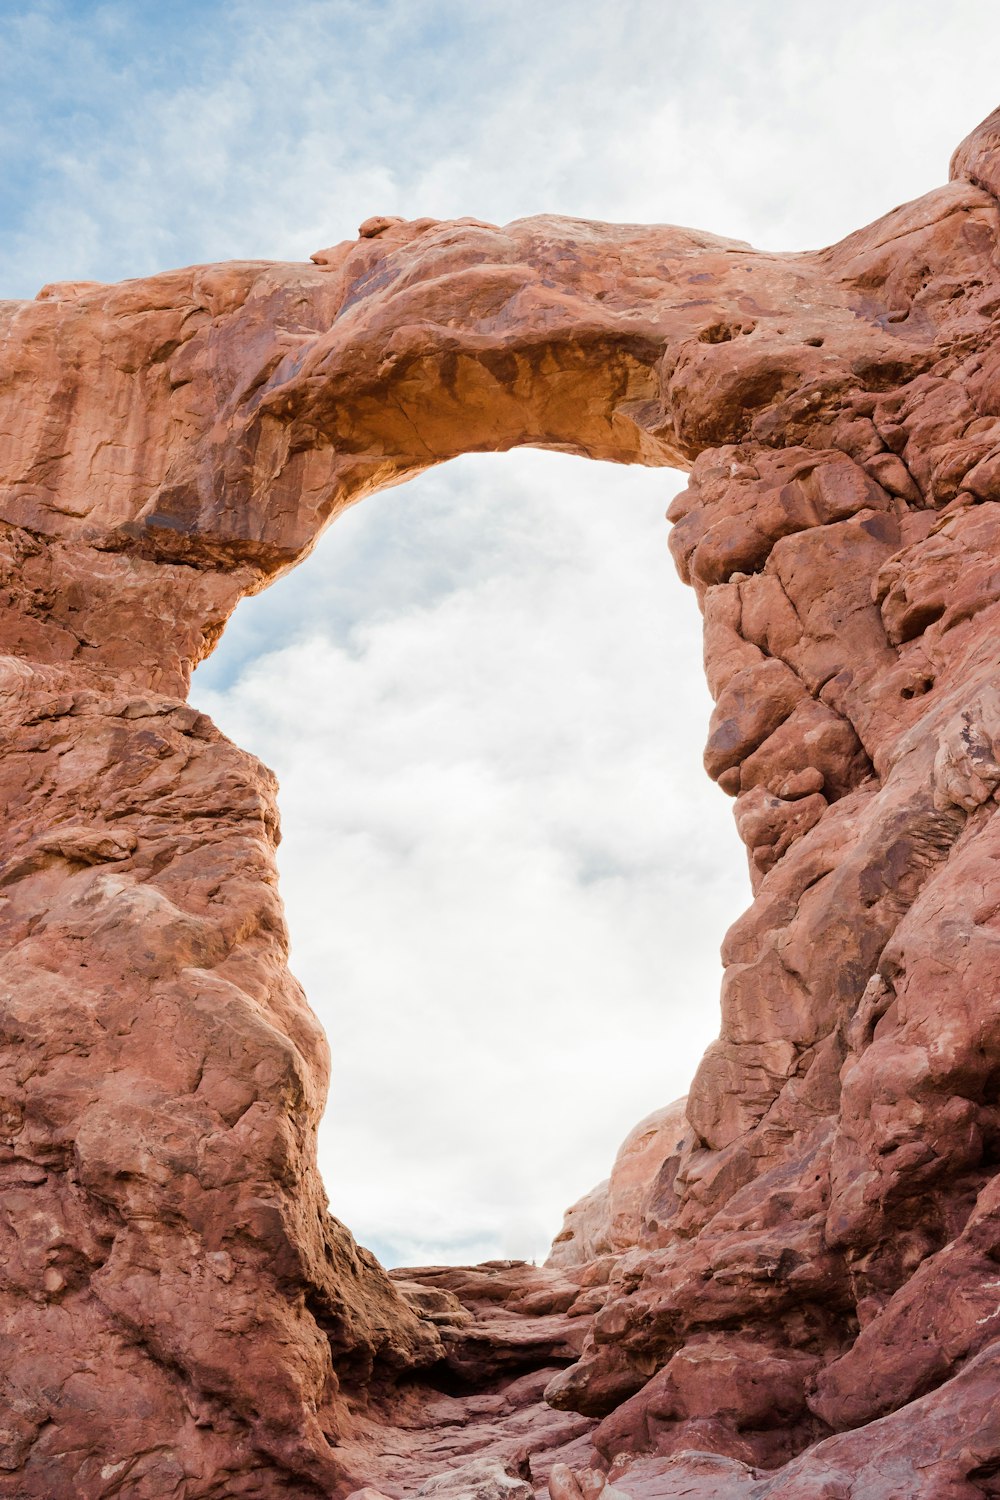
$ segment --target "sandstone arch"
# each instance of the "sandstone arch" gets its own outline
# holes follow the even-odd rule
[[[689,466],[692,484],[674,510],[674,553],[705,608],[707,669],[717,704],[705,763],[736,802],[758,898],[727,940],[722,1036],[698,1071],[687,1112],[692,1129],[658,1223],[615,1280],[581,1352],[561,1323],[537,1358],[574,1363],[549,1386],[551,1403],[600,1418],[599,1453],[701,1446],[735,1462],[794,1463],[755,1493],[804,1494],[835,1469],[867,1493],[924,1493],[996,1494],[996,1165],[1000,1157],[994,797],[1000,778],[997,666],[1000,395],[995,336],[999,285],[996,115],[956,153],[950,184],[825,251],[779,257],[687,230],[530,219],[508,226],[370,221],[360,239],[299,265],[240,264],[190,269],[113,287],[67,284],[0,308],[0,510],[4,588],[2,941],[4,1290],[5,1404],[0,1495],[346,1495],[360,1478],[357,1444],[399,1375],[442,1367],[498,1375],[443,1292],[401,1292],[326,1212],[312,1145],[326,1084],[325,1045],[285,964],[284,928],[273,875],[274,782],[182,702],[191,666],[209,649],[238,598],[296,563],[339,507],[458,452],[530,443],[623,461]]]

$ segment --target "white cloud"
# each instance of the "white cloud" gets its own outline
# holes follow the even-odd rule
[[[257,255],[298,258],[349,234],[372,212],[479,216],[503,222],[536,211],[689,223],[787,249],[827,241],[943,179],[956,140],[993,107],[1000,13],[982,0],[811,0],[807,6],[791,0],[622,0],[615,8],[594,0],[484,0],[472,7],[454,0],[297,0],[173,6],[158,12],[121,1],[96,7],[51,2],[14,7],[0,57],[8,84],[0,108],[0,134],[7,138],[7,229],[2,238],[8,292],[29,296],[48,277],[135,275],[172,263]]]

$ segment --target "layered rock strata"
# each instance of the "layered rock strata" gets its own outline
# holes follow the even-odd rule
[[[779,256],[689,230],[539,218],[507,225],[378,219],[310,264],[231,263],[108,286],[67,283],[0,307],[0,712],[5,819],[0,852],[0,1233],[0,1496],[140,1500],[346,1495],[369,1483],[387,1495],[527,1493],[552,1475],[552,1500],[576,1494],[951,1497],[1000,1495],[1000,927],[1000,560],[1000,120],[994,115],[956,152],[951,183],[822,252]],[[596,1204],[591,1243],[543,1271],[505,1267],[390,1278],[328,1213],[314,1154],[329,1065],[322,1037],[292,976],[274,869],[274,780],[184,702],[191,668],[211,650],[236,602],[296,564],[346,505],[457,453],[522,444],[692,471],[671,512],[673,554],[705,611],[706,667],[715,702],[705,767],[734,800],[756,900],[726,939],[721,1026],[653,1175],[620,1173],[620,1210]]]

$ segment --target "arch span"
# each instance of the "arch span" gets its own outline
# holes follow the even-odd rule
[[[497,1382],[505,1361],[569,1363],[547,1388],[551,1404],[603,1419],[593,1439],[604,1456],[711,1441],[720,1455],[773,1465],[835,1432],[839,1467],[858,1474],[898,1446],[958,1485],[995,1471],[994,1198],[998,1132],[993,1004],[994,792],[1000,780],[995,672],[998,413],[995,312],[1000,301],[991,122],[956,154],[952,183],[823,252],[777,257],[685,230],[528,219],[507,227],[378,221],[313,264],[204,266],[113,287],[61,285],[0,310],[4,781],[2,1182],[7,1274],[1,1317],[20,1359],[8,1368],[1,1492],[26,1496],[347,1494],[361,1401],[378,1402],[401,1374]],[[313,1146],[326,1080],[325,1043],[291,975],[274,877],[274,781],[183,702],[191,665],[209,650],[236,601],[300,559],[338,508],[458,452],[524,444],[693,470],[675,513],[674,555],[705,606],[708,678],[718,701],[705,764],[736,801],[758,898],[727,940],[722,1032],[691,1087],[686,1141],[661,1183],[646,1254],[544,1338],[490,1352],[489,1335],[434,1287],[403,1293],[326,1211]],[[809,1494],[809,1452],[773,1493]],[[944,1319],[946,1347],[923,1338],[928,1316]],[[764,1385],[737,1378],[750,1356]]]
[[[247,563],[265,572],[295,562],[334,513],[363,495],[458,454],[533,444],[608,460],[688,467],[705,448],[739,440],[792,392],[850,389],[859,350],[872,362],[899,359],[901,341],[864,310],[851,263],[878,254],[880,230],[864,235],[854,254],[782,257],[688,230],[538,218],[510,224],[370,221],[359,240],[317,253],[312,264],[235,263],[184,270],[121,286],[53,285],[35,303],[8,305],[8,391],[21,419],[9,429],[3,491],[10,511],[59,537],[104,535],[107,544],[164,561]]]

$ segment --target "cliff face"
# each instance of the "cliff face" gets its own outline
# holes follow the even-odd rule
[[[572,1473],[594,1463],[621,1493],[956,1497],[1000,1495],[1000,840],[994,815],[1000,783],[1000,128],[994,115],[956,153],[950,184],[825,251],[782,257],[686,230],[533,218],[507,226],[378,220],[310,265],[243,263],[190,269],[117,286],[58,284],[32,303],[0,303],[0,707],[4,820],[0,877],[0,1232],[3,1236],[0,1494],[22,1497],[344,1496],[366,1480],[397,1496],[477,1450],[529,1478],[461,1478],[428,1494],[528,1494],[552,1470],[552,1500],[596,1492],[603,1480]],[[622,1166],[610,1238],[542,1272],[513,1266],[389,1277],[327,1212],[313,1147],[328,1078],[325,1044],[286,963],[286,938],[274,876],[274,780],[183,702],[191,666],[211,649],[235,603],[299,561],[338,509],[454,454],[521,443],[692,471],[671,512],[673,553],[705,610],[706,669],[716,702],[705,765],[734,803],[755,879],[755,903],[726,938],[722,1025],[660,1161]]]

